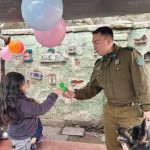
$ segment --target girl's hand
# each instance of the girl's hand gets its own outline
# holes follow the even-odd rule
[[[63,95],[63,91],[59,88],[57,88],[53,90],[53,93],[57,94],[59,97],[59,95]]]

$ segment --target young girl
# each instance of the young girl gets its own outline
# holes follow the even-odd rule
[[[2,82],[0,89],[0,116],[2,119],[4,123],[8,124],[8,134],[11,139],[13,144],[15,148],[15,150],[30,150],[31,144],[31,137],[34,135],[38,125],[38,116],[44,114],[49,111],[56,101],[58,95],[62,94],[62,92],[59,88],[54,90],[47,98],[44,102],[40,104],[35,102],[34,100],[29,98],[25,95],[27,88],[27,84],[26,84],[24,76],[22,74],[15,72],[11,72],[7,74]]]

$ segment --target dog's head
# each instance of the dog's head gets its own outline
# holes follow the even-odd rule
[[[149,144],[147,137],[147,130],[146,119],[144,119],[141,125],[138,125],[133,127],[129,129],[121,128],[123,127],[118,127],[117,129],[118,135],[119,133],[118,141],[123,142],[127,144],[132,148],[134,148],[138,147],[142,145],[144,146],[145,145],[146,147],[148,142]]]
[[[146,134],[146,120],[144,120],[141,125],[135,126],[133,128],[129,129],[129,131],[131,134],[132,138],[140,143],[142,143],[143,140]]]

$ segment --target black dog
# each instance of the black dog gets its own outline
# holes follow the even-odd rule
[[[127,130],[127,129],[120,127],[117,129],[118,135],[119,133],[118,141],[126,143],[131,150],[150,150],[150,131],[148,131],[146,123],[146,119],[144,119],[141,125],[135,126]]]

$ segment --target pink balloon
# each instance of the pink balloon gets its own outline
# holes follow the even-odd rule
[[[2,47],[1,52],[0,50],[0,55],[2,59],[6,61],[11,59],[13,55],[9,50],[7,45],[6,47]]]
[[[52,29],[48,31],[38,31],[34,30],[34,34],[37,41],[43,46],[50,48],[57,46],[62,42],[65,36],[66,30],[66,24],[64,20],[63,21],[63,17],[58,24]]]

